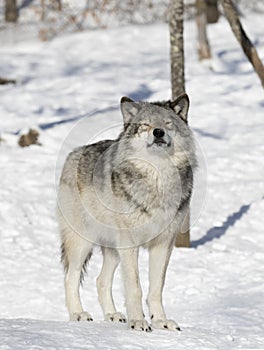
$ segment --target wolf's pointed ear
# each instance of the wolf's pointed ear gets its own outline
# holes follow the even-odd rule
[[[181,119],[187,123],[187,119],[190,102],[188,95],[185,93],[184,93],[180,95],[173,101],[171,103],[172,108],[175,112],[177,114],[181,117]]]
[[[129,123],[131,119],[132,118],[138,113],[139,109],[139,105],[131,99],[125,96],[123,97],[122,97],[120,102],[122,114],[123,114],[124,123]]]
[[[120,103],[122,104],[126,102],[135,102],[133,100],[126,96],[123,96],[121,99]]]

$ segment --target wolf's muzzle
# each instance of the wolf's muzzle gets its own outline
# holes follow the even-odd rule
[[[159,128],[155,128],[153,131],[153,133],[154,139],[153,144],[155,144],[159,146],[163,146],[164,145],[169,146],[170,144],[169,139],[168,141],[167,137],[163,137],[165,136],[165,132],[164,129]]]

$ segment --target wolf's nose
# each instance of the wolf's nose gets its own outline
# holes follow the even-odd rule
[[[164,130],[159,128],[155,128],[153,131],[153,135],[158,138],[162,138],[165,134]]]

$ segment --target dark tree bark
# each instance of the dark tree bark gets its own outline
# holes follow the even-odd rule
[[[260,79],[263,87],[264,87],[264,68],[263,64],[258,55],[257,51],[245,32],[240,21],[239,16],[236,10],[236,8],[232,0],[220,0],[223,7],[225,15],[229,23],[234,34],[242,48],[244,52]]]
[[[57,0],[57,9],[58,11],[62,11],[62,4],[61,0]]]
[[[174,99],[182,93],[185,92],[185,87],[184,64],[184,49],[183,30],[184,2],[183,0],[172,0],[170,6],[170,17],[169,21],[170,33],[170,41],[171,49],[170,53],[171,63],[171,75],[172,95],[172,99]]]
[[[218,0],[205,0],[206,4],[206,13],[207,23],[212,24],[217,22],[220,16],[220,13],[218,7]]]
[[[5,21],[8,22],[13,22],[13,23],[17,22],[18,16],[18,12],[16,0],[5,0]]]
[[[206,4],[205,0],[196,0],[196,19],[198,34],[198,55],[200,60],[208,59],[211,58],[211,53],[209,43],[207,36],[207,32],[206,28],[207,24],[206,9]]]

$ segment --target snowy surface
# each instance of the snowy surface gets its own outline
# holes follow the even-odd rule
[[[57,177],[66,154],[72,147],[97,139],[116,136],[121,126],[121,117],[117,104],[123,94],[135,99],[152,100],[170,98],[169,55],[169,36],[166,24],[143,26],[129,26],[116,29],[86,32],[65,36],[48,43],[24,42],[2,46],[0,50],[0,76],[18,79],[16,86],[0,86],[1,143],[0,148],[0,241],[1,249],[0,282],[0,349],[212,349],[264,349],[264,235],[263,224],[264,202],[264,117],[264,94],[260,83],[235,40],[223,18],[218,24],[211,26],[209,34],[214,57],[210,63],[202,64],[197,61],[196,48],[196,29],[193,22],[186,22],[186,67],[187,89],[191,99],[190,122],[200,146],[201,166],[200,173],[203,177],[201,192],[197,187],[198,199],[193,212],[192,249],[175,249],[169,266],[164,295],[164,302],[168,317],[177,320],[183,332],[154,331],[150,334],[143,334],[127,330],[126,325],[105,324],[97,299],[95,281],[100,269],[102,258],[96,250],[82,292],[85,307],[94,317],[94,323],[70,323],[64,303],[63,274],[60,262],[59,240],[55,212]],[[262,58],[264,58],[264,24],[262,16],[255,15],[244,18],[244,23]],[[23,149],[17,146],[18,132],[35,125],[40,129],[42,146],[33,146]],[[114,296],[120,311],[125,312],[121,277],[118,269],[114,282]],[[145,299],[147,291],[147,253],[142,250],[140,256],[140,273]]]

